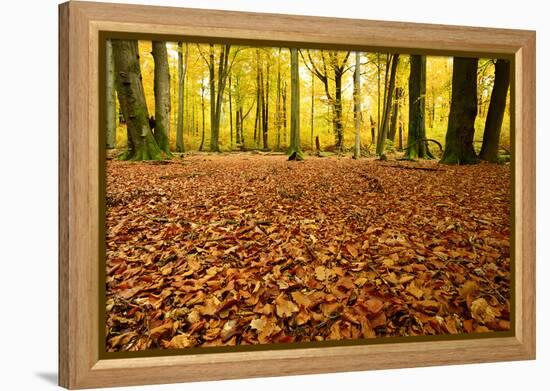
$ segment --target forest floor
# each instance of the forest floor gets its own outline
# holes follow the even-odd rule
[[[444,166],[430,161],[414,163],[343,157],[309,158],[302,162],[288,162],[284,156],[241,153],[228,155],[196,154],[163,163],[107,161],[107,309],[107,351],[333,340],[395,336],[455,334],[509,330],[510,324],[510,165],[482,164],[467,166]],[[404,168],[422,166],[425,170]]]

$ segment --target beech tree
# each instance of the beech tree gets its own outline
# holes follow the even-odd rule
[[[112,40],[116,77],[116,86],[122,113],[126,121],[128,140],[126,153],[120,157],[124,160],[155,160],[162,159],[164,155],[157,143],[154,137],[149,124],[149,115],[145,99],[139,60],[138,42],[135,40]]]
[[[290,145],[288,152],[289,160],[303,160],[303,154],[300,143],[300,104],[299,81],[298,49],[294,48],[290,48],[291,58],[291,112]]]
[[[354,153],[353,158],[357,159],[360,158],[361,152],[361,103],[360,98],[361,100],[360,64],[361,56],[359,52],[355,52],[355,57],[354,84],[354,109],[355,131],[355,136]]]
[[[440,163],[451,164],[469,164],[476,163],[478,160],[473,147],[474,125],[477,113],[477,74],[478,58],[454,57],[453,61],[452,84],[452,94],[451,103],[445,142],[445,149]]]
[[[350,68],[347,68],[347,62],[351,52],[324,51],[320,51],[320,55],[321,59],[319,64],[314,60],[310,50],[307,50],[307,56],[308,60],[306,60],[302,52],[300,52],[305,65],[323,84],[325,90],[325,94],[329,103],[332,107],[332,121],[335,140],[335,149],[340,152],[343,152],[344,140],[344,128],[342,114],[343,114],[342,93],[342,80],[344,73]],[[334,89],[332,94],[329,83],[330,79],[334,81]]]
[[[106,148],[111,149],[116,147],[116,96],[114,60],[113,53],[112,42],[109,38],[106,42],[106,78],[107,76],[106,85]]]
[[[170,134],[170,113],[171,109],[170,94],[170,77],[168,63],[168,56],[165,42],[161,42],[153,41],[152,46],[152,53],[154,60],[154,86],[155,106],[154,137],[157,142],[159,148],[164,152],[166,156],[170,156],[169,132]]]
[[[409,118],[407,144],[405,153],[405,157],[412,160],[419,158],[425,158],[432,157],[427,145],[426,136],[425,116],[426,96],[426,57],[422,55],[410,55],[410,62],[409,87]]]
[[[378,130],[377,145],[376,150],[376,154],[380,156],[384,155],[385,145],[388,134],[390,118],[390,114],[394,92],[397,69],[398,64],[399,60],[399,54],[391,54],[390,57],[391,68],[389,78],[389,84],[385,95],[384,109],[383,113],[382,122]]]
[[[189,49],[188,47],[188,43],[185,44],[185,57],[183,54],[183,46],[180,41],[178,44],[178,115],[177,119],[176,142],[176,150],[179,152],[184,152],[183,128],[184,116],[184,98],[185,80],[187,68],[188,56]]]
[[[495,77],[484,130],[483,141],[479,157],[484,160],[491,162],[497,162],[501,129],[506,105],[507,94],[510,80],[510,63],[508,60],[498,59],[495,64]]]

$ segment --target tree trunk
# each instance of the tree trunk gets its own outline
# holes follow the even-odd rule
[[[361,154],[361,133],[360,135],[361,127],[361,107],[360,98],[361,94],[360,71],[360,60],[361,56],[359,52],[355,52],[355,61],[354,84],[354,109],[355,131],[355,139],[354,152],[353,159],[359,159]]]
[[[262,114],[263,124],[262,128],[263,142],[263,150],[269,150],[268,139],[268,135],[269,113],[269,88],[270,66],[268,59],[266,66],[265,83],[265,87],[263,90],[264,94],[265,94],[262,100],[264,108]]]
[[[372,114],[370,117],[371,135],[371,142],[374,146],[376,143],[376,124],[374,120],[373,119]]]
[[[392,104],[392,108],[391,112],[388,139],[395,143],[395,139],[397,132],[398,126],[397,126],[400,109],[401,103],[402,89],[399,87],[395,87],[394,100]]]
[[[185,79],[187,71],[188,53],[188,43],[185,44],[185,58],[184,60],[182,43],[180,41],[178,44],[178,115],[177,119],[176,142],[176,150],[179,152],[184,152],[183,126],[184,114],[184,97]]]
[[[477,162],[477,158],[473,147],[474,125],[477,112],[477,71],[478,59],[472,58],[454,57],[453,64],[452,87],[452,96],[444,152],[440,163],[453,164],[471,164]]]
[[[344,134],[342,112],[343,114],[342,105],[342,73],[335,74],[335,93],[334,110],[335,132],[335,146],[337,151],[343,152]]]
[[[281,146],[281,88],[281,63],[280,59],[281,55],[281,48],[279,48],[277,60],[277,81],[276,104],[276,150],[280,152]]]
[[[202,119],[202,131],[201,140],[199,148],[199,151],[203,151],[205,138],[205,98],[204,100],[205,94],[205,88],[203,84],[201,84],[201,99]]]
[[[168,156],[170,155],[170,145],[169,141],[170,127],[170,112],[171,108],[170,95],[170,76],[168,64],[168,56],[165,42],[152,41],[152,52],[154,60],[154,85],[155,107],[155,123],[154,136],[160,149]]]
[[[106,148],[111,149],[116,147],[116,99],[115,74],[112,41],[109,39],[106,40],[106,78],[107,76],[106,85]]]
[[[495,65],[495,78],[485,125],[482,146],[479,157],[484,160],[491,162],[498,162],[498,151],[500,138],[500,134],[506,105],[506,101],[510,78],[510,62],[506,60],[498,59]]]
[[[425,117],[426,95],[426,56],[416,55],[410,55],[410,62],[409,89],[409,121],[407,142],[408,144],[405,153],[405,157],[412,160],[431,157],[426,141]]]
[[[314,102],[315,104],[314,95],[314,87],[315,77],[313,73],[311,75],[311,106],[310,131],[311,148],[313,151],[314,125]]]
[[[300,106],[299,83],[299,75],[298,52],[296,48],[290,48],[291,58],[291,129],[290,146],[288,152],[289,160],[303,160],[303,155],[300,143]]]
[[[232,85],[232,81],[231,76],[230,74],[228,80],[229,84],[228,87],[229,111],[230,131],[230,148],[232,151],[233,147],[233,119],[232,98],[232,91],[231,93]]]
[[[386,139],[388,134],[389,126],[389,120],[391,107],[392,103],[393,93],[395,85],[396,72],[399,59],[399,54],[393,54],[391,60],[391,69],[389,79],[389,85],[385,94],[384,115],[383,113],[382,123],[379,129],[379,133],[377,143],[376,153],[380,156],[384,155],[385,145]]]
[[[117,91],[121,107],[126,123],[128,135],[128,146],[127,151],[122,158],[124,160],[157,160],[163,158],[163,154],[156,141],[151,131],[149,123],[149,116],[146,104],[142,82],[139,58],[138,42],[135,40],[112,40],[115,66]]]

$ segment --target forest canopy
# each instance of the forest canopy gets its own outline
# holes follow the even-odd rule
[[[484,58],[469,60],[469,69],[460,58],[389,53],[363,53],[346,51],[297,49],[297,77],[295,110],[300,109],[295,122],[300,150],[315,153],[353,153],[354,157],[398,153],[409,159],[426,158],[442,158],[445,163],[469,163],[482,159],[494,162],[510,152],[509,80],[510,66],[508,61]],[[107,42],[107,148],[127,149],[122,158],[141,160],[168,158],[172,152],[206,151],[217,152],[256,150],[288,152],[291,148],[292,104],[291,50],[287,48],[253,47],[213,44],[113,40]],[[149,152],[132,155],[132,132],[124,113],[136,120],[134,136],[146,140]],[[467,132],[468,153],[454,142]],[[495,84],[495,73],[503,75]],[[124,61],[129,55],[135,61]],[[143,129],[149,127],[150,137]],[[445,149],[460,149],[443,153]],[[456,107],[452,110],[453,97]]]

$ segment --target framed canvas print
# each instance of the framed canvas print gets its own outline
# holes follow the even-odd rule
[[[60,347],[59,351],[60,385],[69,388],[83,388],[528,359],[535,358],[535,32],[528,31],[82,2],[60,4],[60,244]]]

